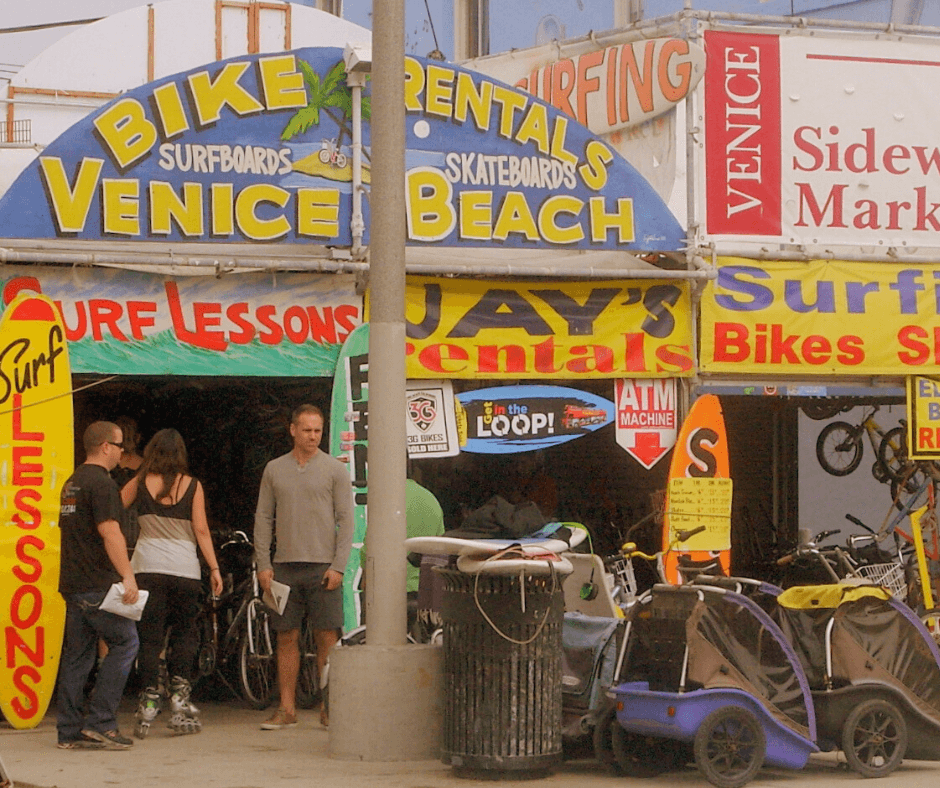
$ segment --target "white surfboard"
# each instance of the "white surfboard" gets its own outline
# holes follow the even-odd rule
[[[555,553],[551,553],[552,558],[538,557],[546,555],[546,551],[540,550],[532,553],[532,558],[501,558],[490,555],[460,555],[457,559],[457,567],[460,571],[471,574],[502,575],[517,576],[521,573],[534,576],[547,576],[553,572],[558,576],[566,576],[574,570],[570,561],[562,556]]]
[[[518,545],[543,551],[558,553],[569,550],[587,539],[587,529],[578,523],[551,523],[535,534],[518,539],[489,539],[485,538],[471,539],[443,536],[427,536],[407,538],[404,543],[408,552],[435,555],[491,555],[513,545]]]

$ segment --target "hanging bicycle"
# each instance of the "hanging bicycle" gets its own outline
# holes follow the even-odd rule
[[[860,466],[864,452],[864,441],[866,436],[876,457],[871,471],[876,480],[883,482],[903,476],[901,461],[902,454],[906,459],[906,449],[902,449],[898,429],[886,430],[873,418],[880,409],[880,405],[869,405],[864,408],[861,422],[855,425],[845,421],[833,421],[822,428],[816,442],[816,454],[821,467],[829,474],[840,477],[849,475]],[[883,450],[882,445],[887,439],[890,443]]]

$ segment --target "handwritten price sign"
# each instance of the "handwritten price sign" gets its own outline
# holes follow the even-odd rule
[[[693,550],[708,551],[730,550],[731,546],[731,524],[732,480],[728,478],[706,478],[679,477],[670,480],[668,494],[669,522],[670,526],[669,543],[674,546],[679,532],[690,530],[704,525],[706,530],[675,546],[684,552]]]

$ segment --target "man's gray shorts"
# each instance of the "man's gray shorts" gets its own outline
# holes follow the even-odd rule
[[[342,585],[332,591],[327,591],[321,588],[322,577],[330,565],[326,563],[287,562],[274,564],[274,579],[290,587],[284,614],[280,615],[272,611],[272,628],[277,632],[299,629],[305,617],[314,629],[329,629],[342,628],[344,622]]]

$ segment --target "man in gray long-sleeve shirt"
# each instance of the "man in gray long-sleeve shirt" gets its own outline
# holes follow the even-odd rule
[[[309,618],[315,636],[319,672],[322,676],[330,649],[336,644],[343,621],[342,578],[350,554],[353,532],[353,506],[351,485],[346,465],[318,449],[325,423],[322,411],[312,405],[301,405],[293,413],[290,431],[295,446],[292,451],[269,462],[264,469],[255,516],[254,540],[259,584],[267,592],[273,578],[291,587],[283,615],[273,614],[273,627],[277,633],[277,655],[280,708],[260,726],[266,730],[276,730],[296,725],[295,695],[300,663],[298,643],[302,620]],[[272,567],[270,547],[276,532],[277,544]],[[329,725],[325,707],[320,716],[322,725]]]

